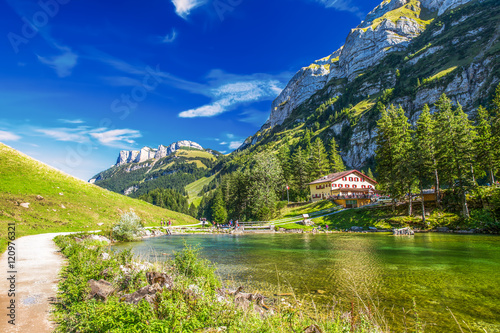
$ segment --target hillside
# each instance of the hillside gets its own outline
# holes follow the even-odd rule
[[[343,47],[334,53],[300,70],[273,103],[270,117],[261,130],[246,140],[240,151],[258,151],[267,148],[276,150],[285,144],[293,147],[304,135],[306,130],[312,131],[312,140],[318,136],[326,143],[332,136],[340,146],[341,156],[348,167],[365,170],[373,166],[375,126],[380,114],[377,103],[402,105],[411,121],[416,120],[424,104],[432,106],[442,93],[446,93],[454,102],[459,102],[467,113],[473,115],[478,105],[487,105],[500,79],[500,3],[494,0],[478,1],[430,1],[401,0],[397,1],[385,1],[371,12],[363,22],[349,34]]]
[[[0,249],[5,246],[7,227],[7,223],[16,222],[16,236],[20,237],[24,235],[51,232],[97,230],[116,223],[122,213],[133,209],[148,225],[158,225],[161,219],[169,219],[177,225],[195,223],[195,219],[186,215],[174,212],[154,206],[145,202],[114,193],[70,176],[31,158],[5,145],[0,143],[0,222],[4,225],[0,232]],[[29,203],[29,208],[21,207],[20,203]],[[98,227],[97,223],[105,223]]]
[[[180,141],[166,148],[160,145],[159,149],[155,150],[144,148],[139,151],[121,151],[118,159],[117,164],[109,169],[99,173],[90,180],[95,184],[112,191],[133,197],[137,197],[157,188],[169,188],[174,189],[186,196],[185,186],[197,180],[210,175],[211,168],[215,165],[221,154],[210,149],[204,149],[197,144],[189,141]],[[175,145],[179,143],[189,142],[192,146]]]

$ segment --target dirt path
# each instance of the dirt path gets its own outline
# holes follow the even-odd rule
[[[55,236],[67,233],[52,233],[21,237],[15,241],[16,265],[15,298],[9,298],[7,293],[10,288],[10,282],[6,279],[10,276],[7,261],[7,252],[0,257],[0,266],[2,271],[0,283],[0,332],[35,332],[39,333],[52,332],[54,327],[50,319],[50,299],[56,296],[59,270],[65,261],[52,240]],[[15,299],[15,326],[8,323],[8,309],[11,299]]]

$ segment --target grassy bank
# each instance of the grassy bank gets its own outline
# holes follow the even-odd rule
[[[376,322],[385,322],[371,310],[359,304],[353,304],[351,312],[342,313],[331,308],[327,310],[307,311],[296,301],[283,302],[279,299],[264,298],[261,304],[257,299],[246,305],[238,301],[239,293],[234,296],[223,293],[224,289],[220,289],[221,284],[214,272],[214,268],[204,261],[197,258],[197,251],[189,247],[175,254],[173,261],[158,263],[145,263],[133,258],[129,252],[113,253],[104,243],[80,236],[83,241],[75,242],[75,236],[59,236],[55,240],[64,255],[68,257],[68,265],[63,269],[59,286],[59,292],[54,318],[59,325],[55,332],[137,332],[302,332],[313,323],[323,332],[382,332],[388,330]],[[169,284],[156,292],[148,301],[144,299],[135,304],[127,303],[127,295],[147,286],[146,272],[165,272],[168,276]],[[105,297],[91,297],[89,283],[90,279],[107,281],[114,291]],[[255,304],[260,304],[258,311]]]
[[[193,218],[183,214],[163,209],[140,200],[130,198],[101,188],[70,176],[31,158],[7,146],[0,143],[0,222],[2,226],[0,230],[0,253],[5,250],[6,243],[7,223],[16,222],[16,236],[20,237],[26,235],[52,232],[93,230],[107,228],[117,221],[122,213],[132,210],[148,225],[158,225],[161,219],[173,221],[174,225],[192,224],[198,222]],[[28,208],[20,205],[24,203],[29,203]],[[96,225],[103,222],[102,226]]]

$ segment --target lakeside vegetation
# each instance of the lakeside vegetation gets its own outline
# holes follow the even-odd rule
[[[95,230],[111,227],[123,213],[132,210],[141,217],[146,226],[159,225],[160,220],[171,220],[175,225],[192,224],[198,222],[194,218],[180,213],[158,207],[140,200],[130,198],[101,188],[68,175],[33,159],[5,145],[0,143],[0,210],[0,223],[5,226],[12,221],[16,223],[16,237],[42,233],[55,232]],[[0,229],[0,251],[4,252],[6,245],[6,237],[7,227]],[[29,203],[28,208],[21,206],[22,203]]]
[[[175,254],[172,261],[148,263],[133,257],[130,251],[116,252],[110,251],[107,243],[83,235],[59,236],[54,239],[64,255],[68,257],[68,265],[62,269],[58,298],[55,304],[56,310],[53,316],[58,325],[55,332],[121,332],[125,331],[162,332],[302,332],[309,328],[309,332],[383,332],[388,330],[385,321],[375,308],[358,300],[352,303],[351,311],[343,312],[334,308],[317,308],[315,312],[306,308],[302,300],[292,299],[285,303],[278,298],[270,298],[256,293],[248,294],[241,292],[232,295],[230,290],[225,289],[215,273],[215,267],[198,258],[197,250],[189,247]],[[130,295],[136,291],[156,290],[134,304],[130,300]],[[162,286],[153,282],[147,272],[160,273],[168,282]],[[91,288],[92,279],[109,288],[98,292]],[[414,317],[416,333],[421,331],[418,321]]]

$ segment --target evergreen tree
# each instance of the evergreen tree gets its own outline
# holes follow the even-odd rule
[[[434,172],[436,167],[435,163],[433,135],[434,131],[434,123],[428,105],[425,104],[417,122],[415,134],[413,142],[413,149],[414,153],[413,158],[415,173],[419,183],[422,212],[422,222],[426,224],[425,211],[425,207],[423,191],[425,185],[432,182]]]
[[[247,169],[246,174],[249,184],[248,195],[249,203],[251,207],[253,216],[260,220],[265,220],[273,218],[276,208],[276,204],[279,200],[280,194],[284,187],[284,182],[280,165],[275,155],[265,152],[253,157],[251,169]]]
[[[294,166],[292,178],[293,180],[293,186],[295,190],[299,193],[299,196],[303,196],[306,192],[307,188],[307,184],[309,180],[308,167],[308,160],[306,154],[299,145],[292,158]]]
[[[311,134],[310,130],[306,128],[303,136],[301,139],[300,138],[299,145],[303,150],[306,154],[307,158],[309,158],[311,151]]]
[[[411,132],[409,123],[404,111],[401,107],[396,109],[392,104],[387,111],[383,109],[381,119],[377,122],[378,128],[376,156],[377,167],[377,171],[379,175],[379,182],[385,191],[391,194],[393,211],[395,210],[396,199],[400,198],[406,193],[410,192],[414,181],[411,163],[410,153],[411,149]],[[411,215],[411,202],[410,200],[409,212]]]
[[[330,154],[329,155],[330,169],[332,173],[335,173],[345,171],[346,169],[342,159],[338,151],[338,146],[336,142],[334,137],[331,138],[329,145],[329,150]]]
[[[227,213],[225,205],[223,198],[223,195],[222,190],[218,189],[216,192],[213,205],[212,208],[212,216],[213,222],[217,223],[224,224],[227,222]]]
[[[409,198],[408,215],[412,215],[412,190],[415,180],[415,174],[413,168],[412,157],[412,141],[411,137],[412,133],[408,119],[405,114],[404,110],[400,107],[396,110],[394,124],[395,135],[394,142],[395,142],[394,149],[395,171],[394,175],[396,178],[397,190],[396,192],[398,197],[400,197],[407,193]]]
[[[475,152],[477,160],[481,169],[486,172],[491,184],[495,184],[495,175],[496,163],[494,145],[494,138],[492,134],[491,123],[491,119],[488,111],[480,105],[477,111],[476,127],[477,135],[475,144],[476,148]]]
[[[381,117],[377,122],[376,153],[376,161],[377,173],[379,174],[378,181],[384,191],[391,194],[391,195],[396,192],[396,184],[394,174],[396,170],[396,163],[394,154],[395,142],[395,133],[393,121],[396,111],[393,105],[388,109],[382,108]],[[395,206],[394,197],[392,197],[393,211],[395,210]]]
[[[496,88],[494,97],[492,101],[492,105],[490,113],[492,118],[492,126],[493,146],[492,148],[494,152],[494,158],[497,169],[500,165],[500,82]]]
[[[234,219],[243,220],[252,215],[249,209],[249,181],[244,173],[240,171],[236,171],[231,175],[230,190],[231,196],[228,201],[228,205],[229,213],[230,217]]]
[[[367,174],[366,175],[370,178],[376,181],[376,180],[371,169],[372,168],[368,168]]]
[[[444,175],[452,188],[456,189],[458,194],[461,198],[462,204],[462,212],[464,217],[469,218],[469,211],[467,206],[466,195],[467,189],[474,185],[473,164],[473,159],[474,142],[476,134],[470,121],[459,103],[454,111],[451,102],[444,93],[436,103],[438,109],[436,127],[436,135],[437,141],[436,150],[438,167],[440,174]]]
[[[312,179],[316,179],[328,174],[329,168],[329,163],[323,142],[318,136],[312,145],[311,156],[309,163],[310,176]]]

